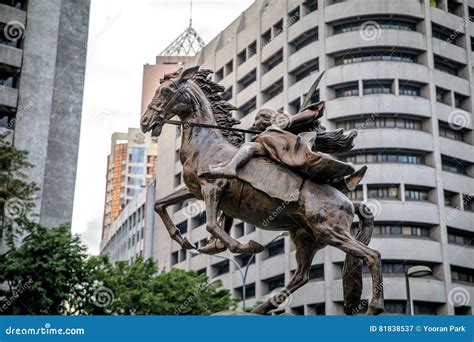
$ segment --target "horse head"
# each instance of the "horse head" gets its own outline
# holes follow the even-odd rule
[[[188,81],[195,75],[199,68],[198,66],[183,70],[181,69],[174,73],[165,75],[160,81],[160,85],[157,89],[153,98],[147,109],[143,114],[140,121],[141,128],[144,133],[151,131],[152,136],[159,136],[166,121],[177,115],[181,117],[190,112],[191,104],[192,100],[187,91],[188,85]]]

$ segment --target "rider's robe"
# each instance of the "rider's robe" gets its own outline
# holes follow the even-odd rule
[[[339,178],[350,175],[354,172],[354,168],[349,164],[336,160],[329,156],[320,152],[314,152],[313,147],[317,132],[305,132],[297,135],[274,126],[270,126],[263,132],[254,137],[253,141],[260,144],[263,148],[268,158],[279,163],[300,174],[303,178],[312,180],[316,182],[326,183]]]

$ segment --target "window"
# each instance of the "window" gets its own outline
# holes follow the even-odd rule
[[[432,24],[432,35],[433,37],[443,41],[443,42],[452,44],[456,45],[460,46],[459,45],[462,40],[463,35],[460,31],[456,31],[446,27],[433,23]]]
[[[459,130],[455,130],[449,127],[450,126],[444,123],[440,122],[439,123],[439,134],[440,136],[459,141],[463,141],[463,135],[461,131]]]
[[[311,73],[319,71],[319,60],[320,59],[316,58],[302,64],[292,71],[290,73],[291,76],[295,77],[295,81],[297,82],[301,80],[308,76],[310,76]]]
[[[421,120],[409,118],[393,117],[398,114],[393,114],[393,116],[387,117],[373,117],[361,118],[337,122],[337,128],[342,128],[346,130],[355,129],[387,128],[398,128],[403,129],[422,130],[422,124]]]
[[[270,258],[274,256],[282,254],[285,252],[284,243],[284,239],[281,239],[274,242],[268,246],[266,247],[267,253],[267,258]]]
[[[175,175],[174,178],[174,187],[176,187],[180,185],[181,183],[181,173],[179,173]]]
[[[444,205],[450,207],[455,207],[455,205],[457,194],[453,192],[445,190],[444,191]]]
[[[250,224],[246,224],[246,234],[249,234],[255,231],[256,229],[254,225]]]
[[[240,79],[238,83],[239,83],[240,91],[241,91],[247,87],[251,84],[256,81],[257,74],[256,73],[256,69],[255,69],[251,71],[241,79]]]
[[[131,188],[127,188],[127,196],[130,197],[135,197],[140,193],[142,189]]]
[[[334,25],[333,27],[334,31],[334,34],[337,34],[354,31],[358,31],[364,23],[370,20],[376,22],[381,29],[407,30],[408,31],[416,31],[416,23],[411,21],[406,20],[394,19],[372,19],[366,18],[363,20],[352,21]]]
[[[291,26],[292,25],[298,21],[300,20],[300,18],[299,7],[297,7],[288,13],[287,22],[287,26]]]
[[[180,160],[180,149],[176,149],[175,152],[175,162],[181,161]]]
[[[244,235],[244,223],[242,222],[240,223],[235,225],[234,228],[234,238],[238,238]]]
[[[345,193],[348,198],[354,201],[355,200],[363,200],[363,190],[361,185],[359,185],[354,191],[350,191],[347,193]]]
[[[143,163],[144,161],[145,153],[145,149],[143,148],[132,147],[131,153],[129,157],[129,161],[132,163]]]
[[[225,76],[226,76],[233,72],[233,60],[231,60],[227,63],[226,63],[225,67],[224,71],[225,69]]]
[[[450,91],[446,89],[440,87],[436,87],[436,101],[442,103],[449,105],[450,103]]]
[[[359,96],[359,88],[358,83],[353,83],[343,86],[339,87],[335,89],[335,97],[337,98],[353,96]]]
[[[315,27],[303,33],[290,42],[290,46],[293,48],[293,52],[295,52],[314,42],[318,40],[318,29],[319,28]]]
[[[363,93],[364,95],[377,94],[389,94],[392,92],[391,89],[391,82],[389,81],[364,81],[363,84]]]
[[[410,201],[427,201],[429,196],[429,189],[423,188],[409,187],[407,186],[405,190],[405,200]]]
[[[144,169],[143,167],[131,166],[129,168],[129,173],[132,174],[144,174]]]
[[[451,266],[451,277],[453,281],[461,282],[474,283],[474,270],[461,267],[453,266]]]
[[[309,277],[309,281],[317,281],[324,280],[324,265],[313,265],[310,269]]]
[[[128,185],[137,186],[145,185],[144,184],[144,178],[140,177],[128,177],[127,180]]]
[[[380,199],[400,199],[399,189],[399,185],[385,186],[377,186],[369,185],[368,188],[368,196],[369,198]]]
[[[284,27],[283,26],[283,21],[281,18],[273,27],[273,38],[277,37],[279,35],[283,32]]]
[[[238,65],[242,64],[247,60],[246,53],[246,49],[243,49],[239,54],[238,52],[237,59],[237,63]]]
[[[264,283],[267,287],[267,293],[268,293],[276,289],[284,287],[285,283],[284,274],[277,276],[263,281]]]
[[[272,37],[271,34],[271,29],[269,29],[266,31],[261,35],[262,47],[264,47],[270,42]]]
[[[245,267],[250,261],[250,264],[254,264],[255,262],[255,256],[252,254],[243,254],[236,257],[236,261],[238,262],[241,267]]]
[[[216,264],[212,265],[212,268],[214,276],[217,276],[222,275],[229,272],[230,268],[228,259],[223,261]]]
[[[231,97],[232,99],[233,93],[233,88],[231,85],[229,88],[225,90],[222,94],[224,102],[225,101],[230,101]]]
[[[255,41],[249,45],[248,48],[248,58],[249,58],[256,54],[256,41]]]
[[[179,233],[183,234],[187,233],[187,221],[184,221],[176,225],[176,228],[181,232]]]
[[[465,195],[463,193],[463,200],[464,210],[474,212],[474,199],[473,194]]]
[[[462,3],[461,3],[456,0],[448,0],[447,3],[447,8],[448,12],[458,16],[462,16],[463,14],[463,12]]]
[[[440,56],[435,55],[434,58],[434,65],[435,69],[448,73],[452,75],[459,76],[461,71],[465,66],[461,64]]]
[[[178,251],[171,253],[171,265],[175,265],[176,264],[179,262],[178,255]]]
[[[424,164],[425,162],[423,154],[408,152],[389,152],[391,151],[383,152],[358,152],[354,152],[342,155],[340,159],[346,162],[351,162],[356,164],[365,163],[391,163],[414,164]]]
[[[390,314],[405,314],[406,310],[406,301],[388,300],[387,299],[384,303],[385,307],[385,313]]]
[[[255,298],[256,292],[255,287],[255,283],[250,283],[252,284],[247,284],[245,288],[246,296],[246,298]],[[235,290],[237,294],[236,297],[239,298],[243,298],[243,286],[236,288]]]
[[[279,94],[283,91],[283,79],[280,79],[274,83],[267,88],[262,91],[263,94],[266,102],[273,98]]]
[[[468,103],[469,97],[456,93],[454,93],[454,105],[456,108],[465,109],[465,105],[467,101]]]
[[[217,82],[221,81],[224,77],[224,68],[221,68],[215,72],[215,81]]]
[[[402,95],[417,96],[421,96],[421,87],[416,85],[402,84],[400,84],[399,89],[399,94]]]
[[[430,237],[430,227],[428,226],[413,225],[407,224],[396,224],[389,223],[385,224],[378,224],[374,225],[373,235],[390,236],[398,236],[402,235],[405,236],[426,237]]]
[[[349,52],[343,55],[339,55],[335,57],[335,65],[350,64],[363,62],[374,61],[393,61],[397,62],[418,63],[417,53],[413,53],[387,50],[385,51],[381,51],[355,52]]]
[[[318,9],[318,1],[316,0],[306,0],[302,3],[305,14],[308,14]]]
[[[199,215],[193,218],[194,228],[196,228],[200,226],[205,225],[207,221],[206,214],[206,212],[204,211],[200,213],[199,214]]]
[[[442,155],[442,168],[444,171],[456,173],[458,174],[467,175],[467,173],[468,163],[463,161],[458,160],[454,158],[444,157]]]
[[[307,306],[308,308],[308,315],[325,315],[325,303],[319,303],[317,304],[311,304]]]
[[[463,246],[467,246],[474,247],[474,233],[466,231],[458,230],[457,229],[448,227],[448,242],[453,244],[457,244]]]
[[[264,73],[268,72],[270,70],[279,64],[283,61],[283,49],[281,49],[265,60],[262,64],[264,67]]]
[[[240,117],[242,118],[243,117],[247,115],[256,109],[256,98],[254,97],[239,108]]]

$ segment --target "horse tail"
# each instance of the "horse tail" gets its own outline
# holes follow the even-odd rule
[[[344,311],[346,315],[354,315],[362,310],[361,303],[360,303],[363,285],[362,282],[362,269],[363,261],[359,258],[354,257],[350,254],[346,254],[343,269],[343,281],[344,303]],[[374,216],[369,207],[363,203],[359,202],[355,202],[354,205],[355,212],[359,219],[359,228],[355,237],[355,239],[365,245],[369,244],[372,235],[374,224]]]

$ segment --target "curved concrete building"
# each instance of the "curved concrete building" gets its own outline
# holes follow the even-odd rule
[[[189,64],[215,70],[215,79],[229,91],[229,101],[240,108],[235,114],[246,129],[252,125],[257,108],[267,107],[295,113],[319,71],[327,71],[312,102],[323,100],[328,104],[322,123],[328,128],[359,129],[354,150],[337,156],[358,166],[369,165],[369,170],[361,187],[351,195],[353,199],[367,201],[376,215],[376,225],[371,245],[382,253],[387,314],[405,314],[407,301],[404,272],[412,265],[427,265],[434,271],[432,276],[409,279],[415,314],[471,314],[474,303],[474,178],[473,118],[474,98],[474,1],[378,0],[258,1],[253,4],[203,49]],[[283,310],[296,314],[342,314],[343,302],[341,274],[344,254],[329,246],[315,256],[310,282],[297,292]],[[252,305],[288,282],[296,266],[293,247],[289,237],[274,241],[251,265],[247,285],[247,305]],[[193,269],[220,278],[236,297],[241,296],[243,283],[234,264],[212,256],[192,256],[171,242],[160,221],[156,219],[153,249],[160,267]],[[162,197],[181,185],[181,167],[178,156],[180,139],[175,127],[166,127],[158,142],[157,197]],[[202,244],[208,235],[204,226],[205,218],[199,212],[203,206],[194,204],[172,209],[174,221],[193,243]],[[253,239],[265,244],[276,235],[236,221],[232,234],[243,241]],[[366,272],[363,297],[368,295],[370,280]],[[238,263],[247,263],[248,256],[237,256]]]

